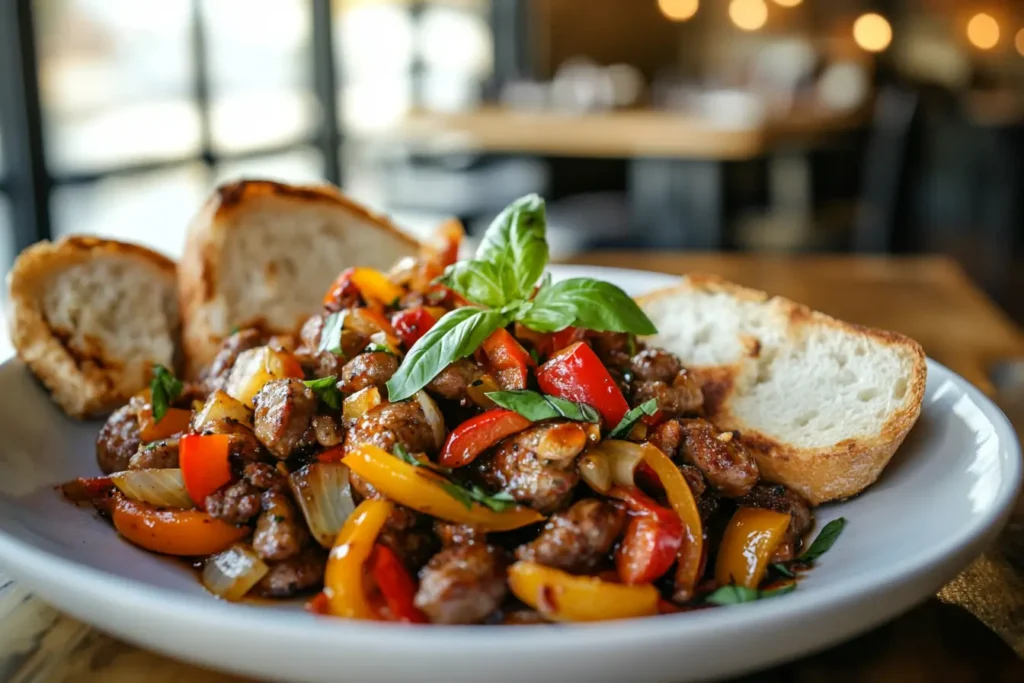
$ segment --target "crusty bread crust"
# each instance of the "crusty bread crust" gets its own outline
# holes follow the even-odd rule
[[[391,241],[398,240],[407,244],[411,253],[419,247],[417,242],[393,225],[387,218],[353,202],[332,186],[293,186],[267,180],[243,180],[219,186],[201,209],[190,225],[183,256],[179,266],[179,299],[183,320],[183,348],[188,376],[194,377],[215,355],[221,341],[233,328],[255,325],[275,334],[293,333],[294,329],[276,329],[265,320],[231,320],[220,290],[222,259],[229,233],[239,225],[248,213],[257,212],[268,202],[277,202],[290,208],[316,207],[347,212],[364,224],[376,227]],[[352,254],[352,266],[360,262],[360,254]]]
[[[175,264],[164,256],[138,245],[86,236],[75,236],[62,239],[55,243],[44,241],[31,246],[20,254],[8,276],[10,304],[10,332],[17,354],[43,383],[66,413],[79,419],[105,414],[122,404],[144,387],[137,382],[127,382],[121,375],[122,359],[112,357],[100,343],[92,344],[88,352],[75,348],[66,341],[67,331],[54,330],[46,318],[42,304],[42,293],[52,277],[77,265],[101,258],[117,256],[133,259],[147,267],[155,278],[164,278],[169,291],[174,290]]]
[[[670,298],[697,292],[723,293],[740,300],[762,303],[770,302],[785,313],[792,330],[808,326],[823,326],[848,334],[867,338],[875,345],[900,347],[914,357],[911,377],[907,377],[907,395],[900,409],[890,414],[877,432],[869,438],[847,439],[824,448],[802,448],[781,441],[752,428],[733,412],[730,402],[745,358],[731,365],[703,367],[688,365],[686,357],[680,360],[703,381],[706,416],[722,429],[739,430],[742,440],[755,454],[762,476],[767,480],[783,484],[800,493],[815,505],[856,495],[875,482],[919,417],[924,396],[927,374],[926,358],[922,347],[915,341],[898,333],[870,328],[839,320],[782,297],[770,297],[767,293],[739,286],[712,275],[687,275],[681,284],[652,292],[637,299],[641,306],[662,298]],[[761,352],[757,339],[744,340],[747,352],[752,359]]]

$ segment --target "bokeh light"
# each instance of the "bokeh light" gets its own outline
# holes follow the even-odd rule
[[[749,31],[756,31],[764,26],[768,16],[768,9],[763,0],[732,0],[729,7],[729,15],[733,23],[742,30]]]
[[[693,17],[699,9],[699,0],[658,0],[658,6],[662,13],[669,19],[673,21],[684,21]]]
[[[795,7],[801,4],[803,0],[774,0],[775,4],[784,7],[790,8]]]
[[[1024,27],[1017,32],[1015,39],[1015,46],[1018,52],[1022,56],[1024,56]]]
[[[885,50],[890,44],[892,40],[892,29],[890,23],[883,16],[873,13],[868,13],[861,16],[853,23],[853,36],[856,43],[863,49],[869,52],[880,52]]]
[[[987,50],[993,48],[998,44],[1000,37],[1000,31],[998,23],[995,18],[986,13],[978,13],[971,18],[967,25],[967,36],[972,45],[980,49]]]

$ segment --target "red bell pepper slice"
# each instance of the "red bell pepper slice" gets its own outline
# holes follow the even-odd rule
[[[410,348],[438,321],[429,311],[422,307],[417,307],[401,311],[393,316],[391,322],[396,334],[406,347]]]
[[[629,407],[621,391],[611,375],[592,349],[584,343],[578,342],[557,353],[537,370],[538,385],[544,393],[593,406],[601,415],[607,428],[611,428],[619,424]]]
[[[213,493],[231,481],[232,475],[228,457],[230,448],[231,436],[226,434],[200,435],[192,434],[181,438],[179,442],[179,462],[185,487],[191,499],[202,510],[206,497]]]
[[[370,573],[381,593],[386,610],[381,610],[381,615],[389,620],[410,623],[427,623],[428,619],[414,604],[417,585],[405,567],[391,548],[378,542],[370,559]]]
[[[576,342],[583,340],[585,335],[585,329],[570,326],[551,334],[551,352],[556,352],[567,347]]]
[[[96,500],[106,497],[115,491],[116,487],[112,479],[106,475],[99,477],[79,477],[62,485],[62,491],[66,498],[75,503],[92,503]]]
[[[439,457],[440,464],[446,467],[459,467],[467,465],[483,452],[504,438],[524,430],[532,424],[528,419],[513,411],[501,408],[494,408],[464,422],[449,434]]]
[[[621,580],[630,585],[651,582],[665,574],[675,562],[683,540],[683,529],[680,519],[673,511],[659,505],[638,489],[616,487],[609,494],[624,501],[635,516],[630,520],[624,537],[615,554],[615,564]]]
[[[506,390],[523,390],[527,388],[529,368],[535,364],[529,354],[515,338],[506,329],[500,328],[493,333],[482,343],[482,348],[492,372],[496,376],[501,387]]]

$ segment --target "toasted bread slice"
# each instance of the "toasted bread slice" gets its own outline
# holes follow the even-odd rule
[[[178,311],[174,263],[158,253],[136,245],[89,237],[68,237],[55,243],[41,242],[22,252],[9,275],[11,336],[18,355],[40,379],[67,414],[80,418],[103,415],[123,404],[148,384],[154,363],[174,368],[180,323]]]
[[[639,302],[660,330],[651,342],[674,353],[704,381],[706,415],[721,428],[739,430],[742,440],[754,451],[763,478],[795,489],[814,504],[855,496],[875,481],[919,416],[926,383],[926,359],[920,344],[902,335],[846,323],[793,302],[706,276],[687,276],[680,285],[639,297]]]
[[[318,311],[325,292],[342,269],[356,265],[388,269],[398,258],[416,253],[419,245],[385,219],[350,201],[330,186],[298,187],[268,181],[250,180],[220,186],[190,225],[183,259],[179,266],[179,294],[183,317],[183,344],[190,377],[211,361],[220,343],[234,328],[256,325],[273,334],[293,333],[306,317]]]

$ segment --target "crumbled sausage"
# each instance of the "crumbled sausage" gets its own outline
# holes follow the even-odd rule
[[[739,439],[728,438],[716,428],[709,421],[702,419],[690,419],[682,421],[683,439],[681,450],[684,460],[698,468],[710,484],[727,497],[735,498],[745,495],[758,481],[759,471],[755,460]]]
[[[315,435],[310,428],[312,419],[317,410],[317,398],[313,391],[300,380],[289,378],[269,381],[254,397],[255,410],[254,415],[255,433],[257,437],[275,457],[283,460],[288,458],[298,449],[312,445],[315,441]]]
[[[494,546],[485,544],[475,544],[447,548],[433,557],[420,573],[420,584],[413,603],[435,623],[454,624],[471,624],[481,622],[499,607],[507,594],[506,572],[508,562],[504,551]]]
[[[594,570],[607,556],[612,546],[624,529],[626,518],[625,512],[619,507],[597,499],[584,499],[576,503],[567,510],[556,514],[551,517],[535,540],[516,549],[516,556],[519,560],[536,562],[574,573],[584,573]]]
[[[261,505],[263,511],[258,520],[253,538],[253,547],[258,555],[265,560],[284,560],[296,555],[309,537],[304,524],[290,500],[283,492],[267,491],[262,494]]]
[[[140,430],[135,408],[129,404],[118,409],[109,417],[101,429],[96,440],[96,455],[99,468],[106,474],[126,470],[131,459],[138,450],[141,443]]]
[[[386,391],[386,384],[399,368],[399,361],[393,354],[380,351],[359,354],[342,367],[341,379],[338,383],[338,389],[344,393],[350,394],[371,386],[376,386],[382,393]]]
[[[177,468],[179,464],[179,440],[174,438],[152,442],[142,445],[130,461],[128,467],[130,469],[160,469]]]

